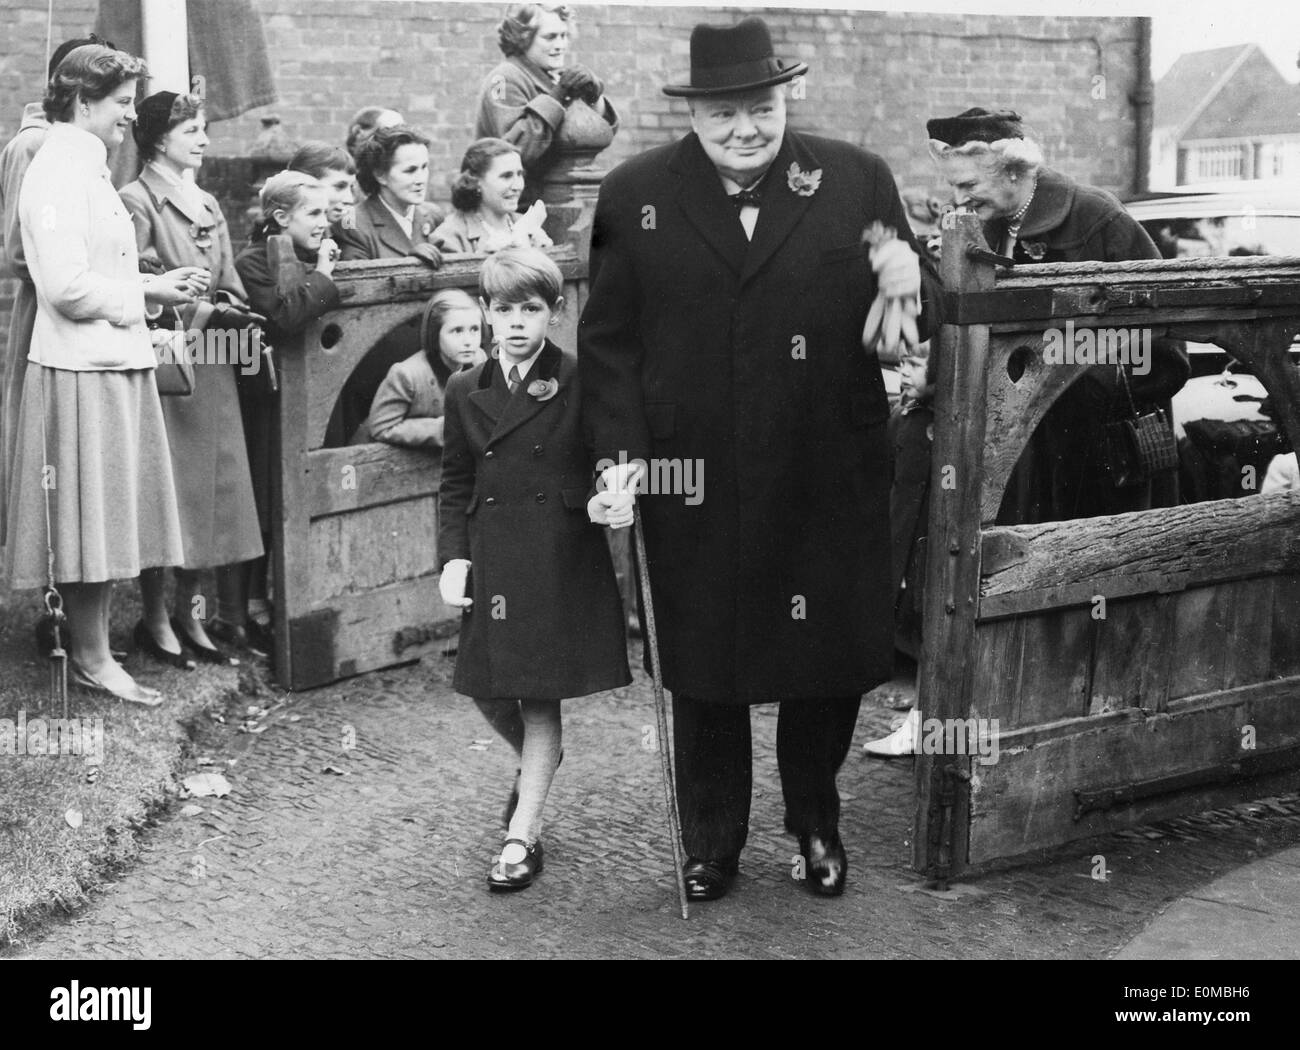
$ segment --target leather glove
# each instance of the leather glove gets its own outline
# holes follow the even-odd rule
[[[411,253],[432,269],[439,269],[443,262],[442,256],[437,247],[430,243],[424,242],[414,246]]]
[[[266,324],[266,318],[259,314],[227,303],[220,303],[215,305],[207,327],[215,329],[226,329],[243,330],[251,327],[260,326]]]
[[[603,93],[603,84],[589,68],[581,65],[574,65],[565,69],[561,74],[559,84],[565,95],[580,99],[589,105],[594,106]]]
[[[440,595],[445,603],[454,607],[467,608],[472,605],[472,598],[465,596],[468,573],[471,563],[469,559],[451,559],[444,565],[439,582]]]

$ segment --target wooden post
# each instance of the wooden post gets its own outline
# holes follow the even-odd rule
[[[986,364],[989,340],[988,325],[944,325],[940,329],[927,566],[918,704],[923,719],[966,718],[971,706],[970,686],[974,670],[975,629],[978,598],[980,519],[985,431]],[[914,866],[943,884],[965,866],[970,794],[960,779],[970,773],[968,755],[918,755]],[[968,247],[985,247],[980,221],[975,215],[953,214],[945,220],[940,277],[947,292],[965,293],[990,291],[995,283],[992,266],[968,258]]]

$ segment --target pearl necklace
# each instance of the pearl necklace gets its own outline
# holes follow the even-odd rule
[[[1009,224],[1009,230],[1012,237],[1017,237],[1024,218],[1035,196],[1037,185],[1037,173],[1034,177],[1034,182],[1029,196],[1022,207],[1011,217]]]

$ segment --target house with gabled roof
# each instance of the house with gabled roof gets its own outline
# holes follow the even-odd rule
[[[1242,44],[1181,55],[1155,86],[1155,108],[1150,186],[1154,189],[1245,180],[1300,179],[1300,86],[1289,83],[1257,44]]]

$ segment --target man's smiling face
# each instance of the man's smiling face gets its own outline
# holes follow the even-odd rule
[[[745,188],[755,182],[773,162],[782,144],[786,123],[785,94],[779,85],[730,96],[708,97],[691,100],[692,125],[706,154],[721,174]]]

